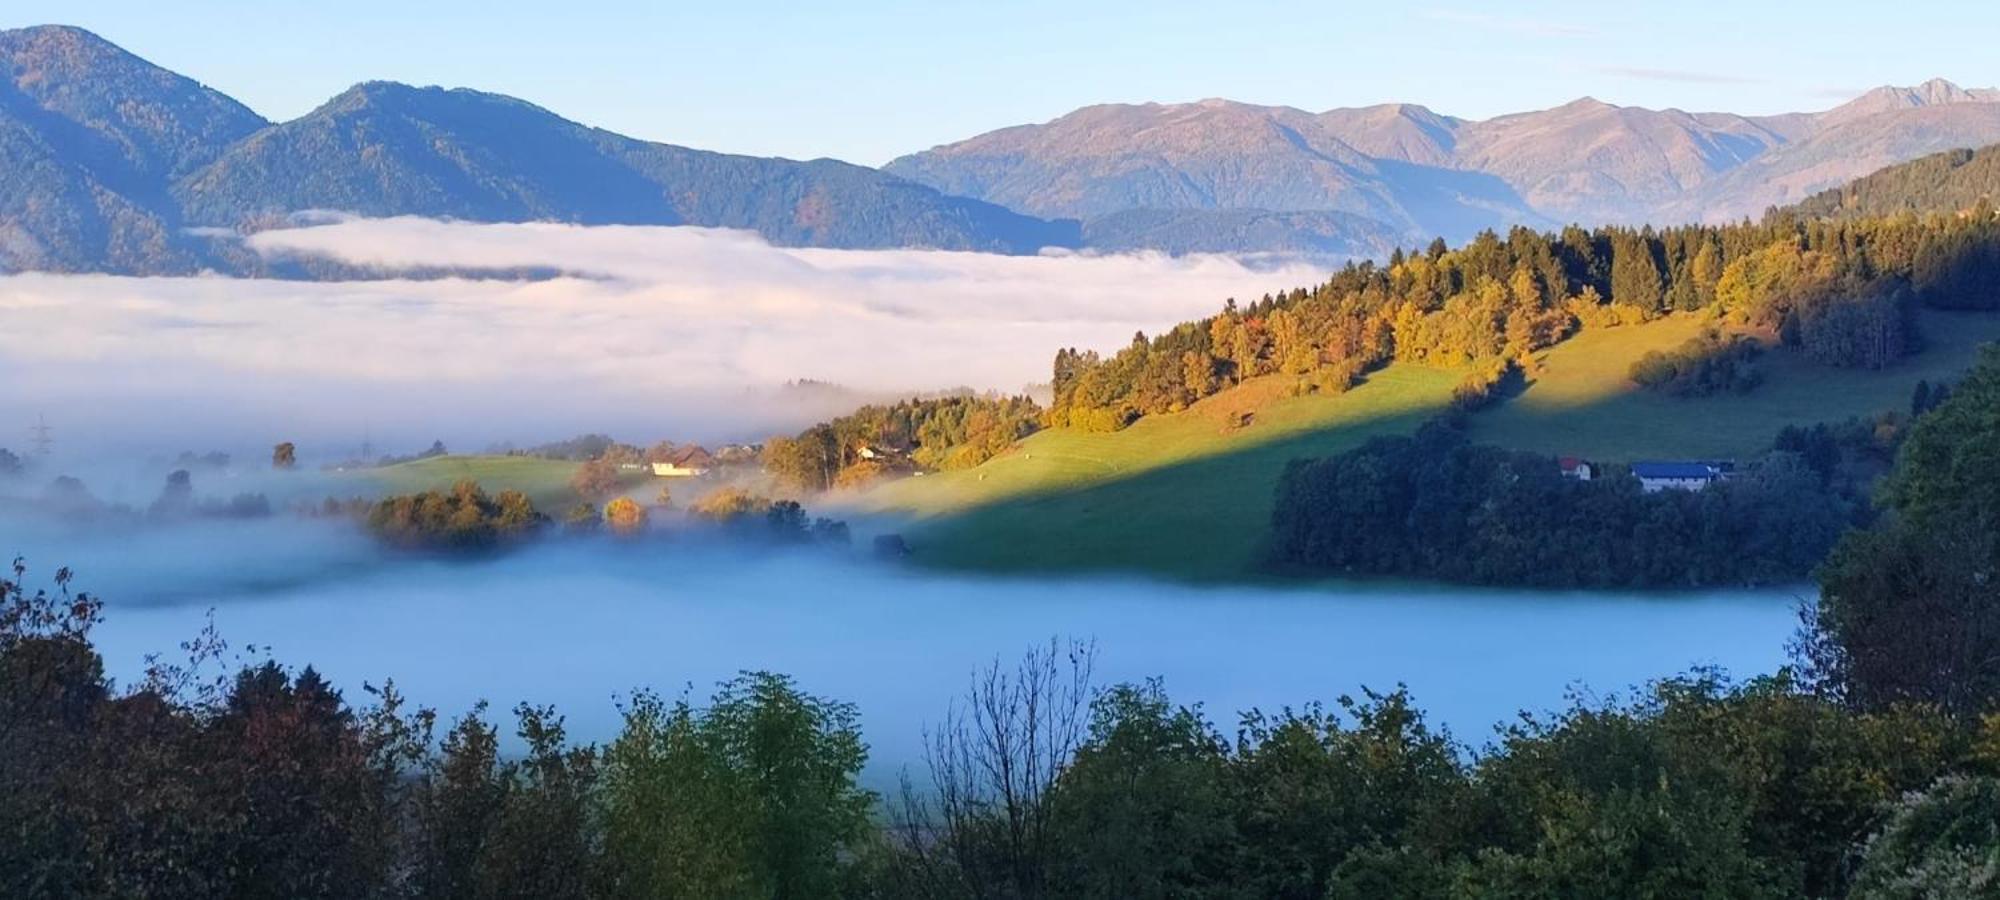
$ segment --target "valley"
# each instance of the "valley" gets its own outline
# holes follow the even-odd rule
[[[2000,897],[2000,157],[2000,90],[1992,85],[2000,6],[1512,4],[1487,8],[1269,4],[513,4],[344,0],[271,10],[215,1],[14,0],[0,26],[0,555],[0,897],[761,898],[765,900],[1301,900],[1660,897],[1867,899]]]

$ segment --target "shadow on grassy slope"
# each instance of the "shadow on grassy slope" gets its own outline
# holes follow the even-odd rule
[[[1135,571],[1193,580],[1241,579],[1252,572],[1264,538],[1278,477],[1290,459],[1342,452],[1375,435],[1410,431],[1444,407],[1456,374],[1403,367],[1377,373],[1369,382],[1340,397],[1285,398],[1259,410],[1249,426],[1232,430],[1230,404],[1243,398],[1223,394],[1177,416],[1155,417],[1114,436],[1054,431],[1029,439],[1017,450],[978,469],[913,480],[870,505],[930,515],[909,533],[919,559],[924,564],[989,571]]]
[[[919,563],[989,572],[1127,572],[1198,581],[1257,579],[1277,481],[1288,460],[1340,453],[1376,435],[1409,432],[1444,408],[1457,374],[1393,366],[1345,396],[1282,399],[1259,411],[1252,425],[1236,434],[1218,434],[1218,405],[1232,402],[1228,392],[1175,416],[1152,417],[1115,436],[1058,430],[1035,435],[1011,453],[973,470],[915,479],[879,490],[864,506],[912,512],[921,519],[907,532]],[[1971,364],[1980,343],[2000,337],[2000,315],[1928,313],[1925,319],[1927,350],[1881,373],[1825,368],[1786,352],[1766,354],[1767,380],[1748,394],[1685,400],[1637,390],[1623,377],[1632,360],[1649,350],[1682,342],[1699,324],[1679,319],[1582,335],[1548,352],[1544,371],[1499,405],[1471,418],[1474,440],[1556,455],[1575,454],[1613,463],[1648,457],[1749,458],[1765,450],[1780,428],[1905,409],[1917,380],[1951,380]]]

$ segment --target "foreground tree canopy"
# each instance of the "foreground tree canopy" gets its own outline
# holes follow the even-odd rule
[[[1935,408],[1917,420],[1878,496],[1884,513],[1875,528],[1847,535],[1822,569],[1823,598],[1817,612],[1820,639],[1807,648],[1817,672],[1855,703],[1873,707],[1909,699],[1933,702],[1964,716],[1985,712],[2000,689],[2000,467],[2000,349],[1988,347],[1975,369]]]
[[[1630,700],[1579,700],[1559,712],[1527,716],[1475,747],[1434,726],[1402,689],[1240,717],[1230,733],[1153,681],[1097,687],[1090,646],[1056,643],[980,673],[927,736],[928,756],[900,796],[885,801],[858,786],[866,754],[857,710],[766,672],[743,673],[700,702],[639,691],[623,704],[623,727],[602,746],[571,743],[555,709],[516,706],[510,742],[479,706],[443,729],[435,712],[409,708],[389,684],[358,708],[318,673],[263,661],[217,671],[220,643],[204,635],[187,666],[157,666],[137,685],[114,687],[89,639],[101,607],[88,595],[25,592],[19,568],[0,587],[0,877],[5,896],[290,897],[1247,897],[1992,896],[2000,794],[2000,717],[1959,714],[1920,699],[1854,704],[1781,674],[1736,685],[1702,671],[1640,688]]]

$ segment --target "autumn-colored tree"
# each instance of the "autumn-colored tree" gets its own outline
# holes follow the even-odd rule
[[[603,513],[605,523],[614,533],[624,536],[635,535],[645,530],[650,518],[645,507],[630,497],[620,497],[613,500],[605,506]]]
[[[619,470],[617,465],[607,458],[601,457],[582,464],[571,478],[570,486],[582,499],[595,501],[613,493],[619,488]]]
[[[522,492],[508,490],[490,498],[470,479],[458,481],[449,492],[429,491],[417,494],[386,497],[367,508],[365,524],[377,538],[403,549],[459,552],[478,552],[500,547],[532,536],[548,521]]]
[[[741,488],[730,487],[719,490],[695,501],[689,509],[694,515],[719,522],[727,522],[765,510],[770,506],[769,501]]]
[[[286,441],[273,446],[272,464],[275,469],[286,470],[294,468],[296,464],[296,448],[292,442]]]

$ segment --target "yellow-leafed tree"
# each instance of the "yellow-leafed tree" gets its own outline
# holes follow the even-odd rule
[[[604,521],[613,532],[620,535],[634,535],[644,530],[649,520],[649,514],[645,507],[630,497],[620,497],[608,503],[604,509]]]

